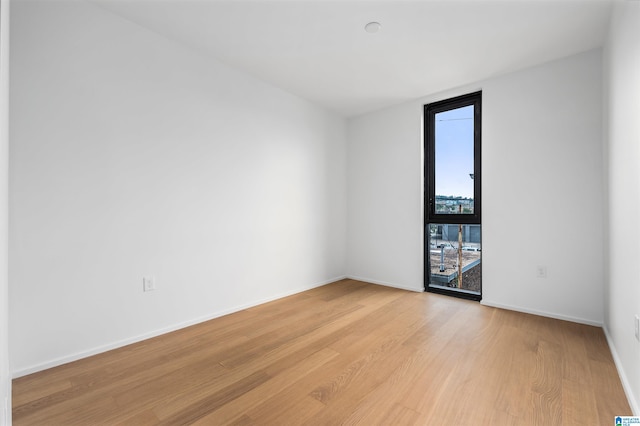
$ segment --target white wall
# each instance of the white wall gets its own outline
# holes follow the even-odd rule
[[[301,99],[199,55],[86,2],[20,2],[13,5],[11,34],[10,269],[10,338],[13,375],[21,375],[157,333],[338,279],[345,274],[346,218],[346,128],[344,120]],[[142,293],[142,276],[155,276],[157,291]]]
[[[592,324],[602,324],[603,256],[602,160],[601,53],[595,50],[537,67],[488,80],[352,119],[348,123],[349,145],[348,194],[348,275],[418,290],[423,287],[422,144],[422,104],[478,90],[483,90],[483,149],[482,153],[483,199],[483,303]],[[536,278],[536,265],[547,266],[547,279]]]
[[[423,292],[422,278],[422,182],[420,129],[422,112],[418,103],[406,103],[396,107],[382,110],[349,120],[348,131],[348,250],[348,275],[354,278],[386,285]]]
[[[9,102],[8,97],[9,81],[8,74],[9,68],[8,64],[9,57],[8,53],[9,45],[9,0],[1,0],[0,5],[0,425],[11,425],[10,413],[11,401],[11,376],[9,363],[8,288],[8,175]]]
[[[483,269],[484,303],[588,323],[601,325],[603,320],[603,223],[602,134],[601,53],[596,50],[486,82],[483,86]],[[536,265],[547,266],[547,279],[536,278]]]
[[[640,314],[640,237],[640,124],[640,2],[627,1],[616,4],[613,12],[609,37],[605,50],[605,91],[607,95],[606,138],[608,149],[608,244],[609,248],[606,287],[605,327],[627,395],[635,415],[640,415],[640,342],[634,338],[634,314]]]

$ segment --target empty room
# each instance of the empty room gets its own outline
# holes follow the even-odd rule
[[[427,0],[423,1],[217,0],[0,0],[0,231],[0,425],[251,425],[618,425],[640,420],[640,363],[640,2],[636,0]]]

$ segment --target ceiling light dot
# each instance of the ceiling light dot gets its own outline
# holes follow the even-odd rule
[[[366,32],[370,33],[374,33],[378,32],[381,28],[381,24],[377,22],[369,22],[364,27]]]

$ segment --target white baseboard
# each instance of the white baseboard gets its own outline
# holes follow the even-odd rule
[[[121,340],[87,350],[57,358],[52,360],[29,367],[18,370],[12,372],[12,378],[17,378],[92,356],[155,337],[223,316],[299,293],[319,287],[347,278],[346,276],[340,276],[331,279],[270,297],[254,301],[227,309],[219,311],[200,317],[196,318],[146,333]]]
[[[483,299],[480,303],[485,306],[509,310],[531,314],[546,317],[567,321],[588,325],[599,327],[603,326],[602,322],[582,318],[569,316],[566,315],[541,311],[510,305],[507,305],[490,301]]]
[[[364,282],[383,286],[390,287],[416,292],[424,292],[424,287],[418,288],[405,286],[372,279],[368,278],[348,275],[346,278]]]
[[[634,416],[640,416],[640,409],[638,400],[635,397],[623,367],[612,339],[606,326],[603,326],[604,333],[606,337],[613,358],[626,396],[631,409]]]

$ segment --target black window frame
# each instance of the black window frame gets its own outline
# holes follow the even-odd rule
[[[423,117],[424,131],[423,141],[424,145],[424,221],[423,236],[429,239],[429,224],[476,224],[481,225],[481,207],[482,203],[481,184],[482,175],[481,170],[482,109],[482,90],[467,94],[424,105],[424,113]],[[435,183],[435,114],[462,107],[474,105],[474,209],[473,213],[439,214],[435,212],[436,204]],[[424,245],[424,285],[425,291],[478,301],[482,300],[482,290],[479,294],[451,289],[446,289],[435,286],[430,286],[431,269],[430,264],[429,242],[425,240]]]
[[[448,223],[481,224],[481,143],[482,91],[476,92],[424,105],[424,142],[425,164],[424,170],[425,190],[425,223]],[[435,116],[438,113],[471,105],[474,107],[474,213],[440,214],[435,212]]]

